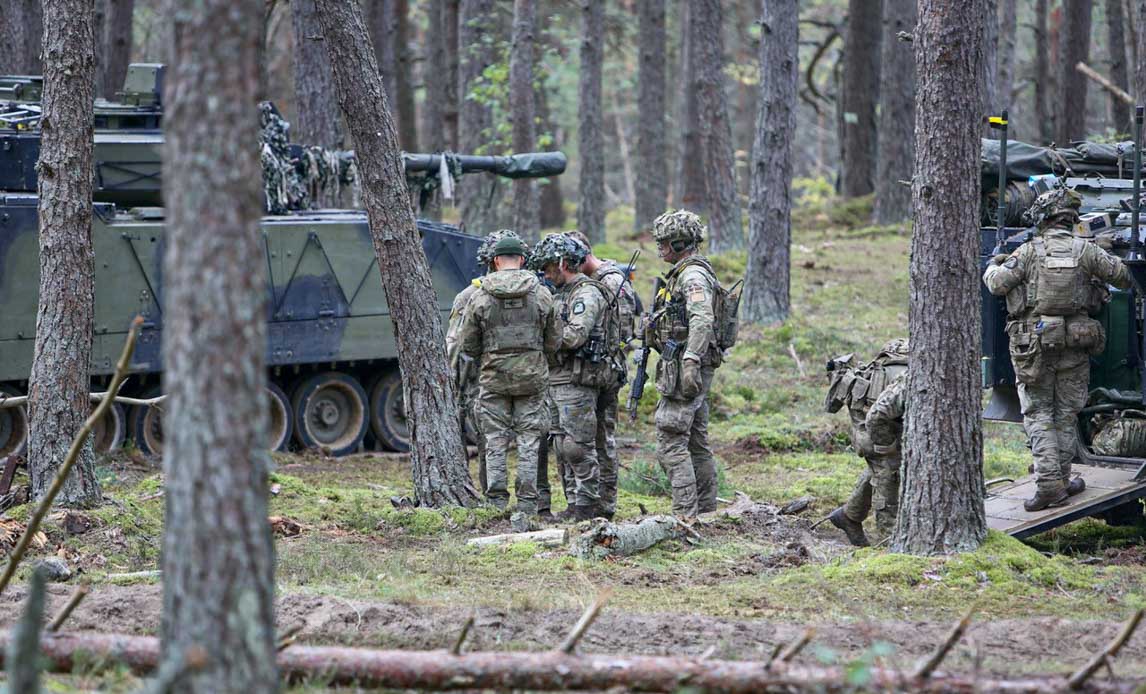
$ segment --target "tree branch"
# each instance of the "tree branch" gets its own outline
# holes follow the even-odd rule
[[[1095,655],[1091,660],[1068,679],[1067,686],[1072,689],[1079,689],[1105,662],[1109,667],[1109,660],[1115,657],[1136,630],[1144,615],[1144,609],[1138,608],[1127,621],[1120,632],[1110,643],[1107,647]]]

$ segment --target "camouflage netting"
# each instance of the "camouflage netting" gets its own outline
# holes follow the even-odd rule
[[[329,195],[337,199],[345,185],[353,186],[353,205],[358,206],[359,200],[357,168],[353,152],[330,150],[316,146],[292,146],[290,142],[290,126],[269,101],[259,104],[262,146],[261,157],[263,171],[266,212],[273,215],[282,215],[294,210],[311,209],[314,201],[323,199]]]
[[[1146,457],[1146,412],[1135,410],[1124,410],[1114,415],[1100,415],[1093,418],[1097,433],[1093,436],[1091,448],[1095,454],[1122,457]]]

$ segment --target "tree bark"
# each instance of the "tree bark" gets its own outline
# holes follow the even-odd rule
[[[274,635],[274,554],[267,516],[268,456],[266,452],[265,285],[258,223],[262,210],[256,100],[259,93],[263,1],[257,0],[200,0],[174,15],[174,41],[165,94],[164,196],[167,207],[164,350],[166,401],[164,467],[166,494],[163,553],[164,603],[161,631],[165,658],[183,657],[193,645],[207,650],[207,665],[171,690],[177,692],[277,692]]]
[[[444,114],[448,137],[448,149],[456,151],[460,148],[459,131],[459,32],[460,0],[444,0],[444,28],[447,71],[441,77],[446,81],[447,89]]]
[[[122,89],[131,57],[133,42],[134,0],[106,0],[107,10],[105,22],[103,60],[101,67],[102,92],[105,97],[111,99]]]
[[[1051,115],[1048,109],[1048,92],[1050,85],[1049,47],[1051,43],[1048,36],[1048,0],[1035,0],[1034,45],[1043,49],[1034,51],[1034,88],[1033,92],[1035,120],[1037,124],[1041,144],[1049,144],[1053,138]]]
[[[41,0],[23,0],[23,53],[21,73],[38,75],[43,73],[42,58],[41,54],[44,28],[44,14]]]
[[[691,4],[693,35],[700,39],[689,48],[697,50],[694,89],[696,93],[702,145],[710,251],[715,253],[744,248],[745,243],[735,173],[735,156],[724,81],[724,65],[723,16],[721,0],[694,0]]]
[[[94,93],[97,98],[105,97],[104,87],[102,77],[106,56],[106,20],[108,0],[93,0],[92,24],[94,59],[94,67],[96,76]]]
[[[915,88],[915,61],[913,50],[914,43],[901,41],[896,37],[899,32],[913,33],[916,27],[916,0],[883,0],[883,26],[881,72],[883,84],[880,91],[880,116],[878,127],[876,194],[874,204],[874,222],[883,225],[898,223],[910,219],[912,212],[910,182],[914,168]]]
[[[1129,78],[1126,60],[1124,22],[1122,10],[1122,0],[1106,0],[1106,15],[1108,35],[1108,52],[1110,61],[1109,76],[1112,82],[1126,92],[1129,88]],[[1113,95],[1108,96],[1113,126],[1116,132],[1131,133],[1131,111],[1129,105]]]
[[[602,72],[604,37],[604,3],[599,0],[581,0],[582,27],[580,49],[578,134],[579,140],[580,166],[579,195],[577,213],[578,228],[595,244],[605,241],[605,174],[602,107]]]
[[[634,231],[640,232],[650,228],[655,218],[665,211],[668,192],[666,134],[666,77],[666,16],[664,0],[637,0],[639,21],[638,36],[638,124],[637,157],[640,174],[636,178],[636,193],[634,223]]]
[[[497,35],[494,0],[461,0],[458,35],[459,81],[459,134],[460,150],[467,154],[488,154],[493,128],[491,107],[485,99],[477,98],[475,89],[481,85],[484,68],[495,61],[494,39]],[[496,222],[498,205],[500,198],[500,182],[492,177],[472,177],[460,181],[457,190],[462,211],[462,222],[467,229],[479,233],[491,231]]]
[[[292,134],[293,141],[307,145],[315,145],[330,149],[342,149],[346,147],[340,116],[332,84],[332,72],[313,0],[291,0],[290,5],[294,43],[293,58],[296,132]],[[341,206],[333,186],[327,186],[319,199],[311,200],[312,206],[327,208]]]
[[[1135,5],[1135,0],[1123,0],[1123,15],[1126,20],[1126,24],[1127,36],[1126,40],[1128,56],[1128,81],[1135,77],[1134,72],[1138,63],[1138,30],[1137,11]]]
[[[0,21],[0,74],[22,74],[24,21],[23,14],[23,0],[0,0],[0,16],[4,17],[4,21]]]
[[[876,123],[876,108],[879,100],[880,74],[881,0],[849,0],[844,65],[840,90],[842,166],[840,192],[845,197],[857,197],[872,193],[875,188],[877,128]]]
[[[1000,12],[997,59],[998,67],[998,78],[996,103],[999,110],[1008,110],[1011,119],[1015,121],[1016,117],[1013,100],[1016,46],[1017,18],[1016,0],[1000,0]]]
[[[759,323],[773,323],[786,319],[789,312],[789,279],[791,231],[791,183],[793,172],[792,144],[796,130],[798,63],[798,0],[764,0],[762,4],[759,100],[752,157],[749,215],[749,249],[742,314],[746,320]]]
[[[998,41],[999,37],[998,0],[985,0],[986,5],[984,17],[983,60],[984,97],[983,114],[996,114],[1000,113],[998,91]],[[982,128],[984,137],[990,137],[993,129],[984,121]]]
[[[981,125],[984,0],[919,0],[919,21],[914,36],[917,73],[916,128],[917,158],[913,190],[915,221],[910,264],[909,330],[911,345],[900,512],[891,544],[893,552],[932,554],[974,550],[986,536],[982,470],[981,399],[979,365],[979,170]]]
[[[698,94],[692,86],[696,81],[698,45],[704,38],[697,35],[693,28],[693,18],[696,12],[693,2],[687,2],[680,10],[682,18],[681,79],[679,83],[689,86],[681,94],[680,111],[680,134],[681,144],[678,180],[677,206],[701,214],[705,213],[706,191],[702,141],[700,132]]]
[[[408,0],[368,0],[370,4],[369,23],[371,37],[389,102],[395,106],[394,111],[400,146],[407,151],[418,151],[417,139],[416,116],[410,72],[410,60],[408,44]]]
[[[1057,110],[1055,139],[1060,146],[1066,146],[1073,140],[1082,139],[1086,134],[1085,108],[1088,80],[1074,68],[1078,62],[1088,62],[1091,30],[1092,0],[1063,0],[1063,22],[1061,35],[1058,91],[1056,101]]]
[[[542,228],[559,228],[565,225],[566,215],[561,184],[562,176],[545,178],[539,185],[539,223]],[[549,144],[542,151],[559,151],[561,144],[561,134],[553,120],[548,105],[548,96],[543,82],[537,89],[538,119],[543,132],[549,136]]]
[[[1136,0],[1135,14],[1136,18],[1136,36],[1137,58],[1135,66],[1135,97],[1140,104],[1146,97],[1146,0]]]
[[[427,9],[428,27],[425,38],[428,68],[422,72],[425,95],[421,133],[424,147],[427,151],[436,152],[451,149],[447,124],[447,105],[449,98],[451,82],[448,78],[449,70],[447,49],[446,14],[446,0],[430,0]]]
[[[457,417],[441,415],[457,411],[458,404],[448,367],[438,302],[406,190],[405,177],[393,121],[358,4],[332,0],[317,0],[338,98],[356,148],[361,176],[363,201],[368,214],[377,262],[394,326],[412,447],[410,454],[416,501],[421,506],[473,505],[479,500],[470,480]]]
[[[512,128],[512,147],[517,152],[530,152],[535,150],[535,100],[534,77],[536,8],[534,0],[515,0],[509,72],[509,86]],[[539,200],[537,188],[532,179],[524,178],[513,181],[513,208],[512,225],[527,241],[534,242],[539,239]]]
[[[30,375],[28,408],[29,426],[28,460],[33,500],[43,497],[92,408],[89,396],[94,307],[94,265],[91,229],[95,68],[92,0],[45,0],[46,22],[43,51],[46,57],[42,103],[40,159],[37,164],[39,201],[39,298],[33,361]],[[98,506],[103,496],[94,472],[94,458],[90,438],[57,498],[59,505],[75,507]]]

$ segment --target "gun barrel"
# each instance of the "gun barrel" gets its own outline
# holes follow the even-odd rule
[[[461,173],[487,172],[510,179],[529,178],[540,178],[559,175],[565,171],[567,160],[563,152],[536,152],[499,156],[461,155],[445,154],[450,168]],[[422,172],[435,173],[441,168],[443,154],[403,153],[403,162],[407,173],[417,173]]]

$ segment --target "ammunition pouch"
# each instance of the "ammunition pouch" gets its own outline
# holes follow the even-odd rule
[[[1038,320],[1034,327],[1034,331],[1038,338],[1039,347],[1045,351],[1056,351],[1067,347],[1067,337],[1066,320],[1063,316],[1043,315],[1038,317]]]
[[[839,369],[832,372],[828,390],[825,399],[824,407],[826,412],[833,413],[838,412],[847,402],[850,391],[855,380],[855,373],[850,369]]]
[[[1089,355],[1094,356],[1101,354],[1105,347],[1105,330],[1099,321],[1083,316],[1077,316],[1066,319],[1066,347],[1086,351]]]

